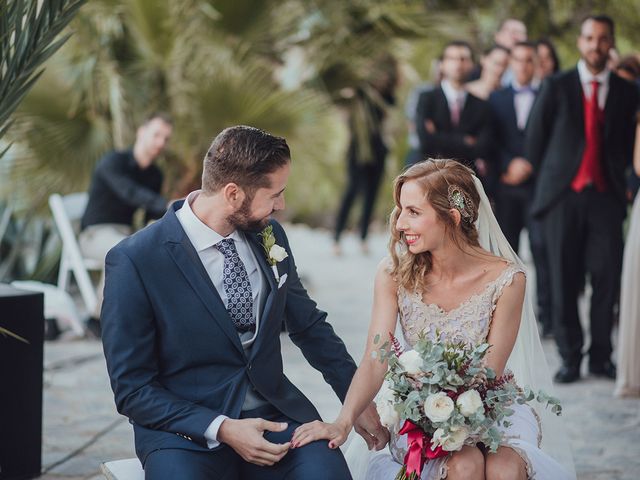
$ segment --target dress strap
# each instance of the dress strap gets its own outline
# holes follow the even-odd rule
[[[497,278],[493,281],[495,288],[492,298],[492,313],[495,309],[498,301],[503,292],[504,288],[510,285],[513,281],[515,274],[520,273],[524,273],[526,277],[526,271],[524,267],[519,265],[515,263],[510,263]]]

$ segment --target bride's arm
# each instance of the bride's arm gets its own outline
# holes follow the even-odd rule
[[[389,332],[394,332],[398,313],[397,296],[397,288],[395,283],[388,272],[388,260],[384,260],[378,267],[375,280],[372,314],[368,335],[366,348],[361,362],[352,380],[342,408],[335,422],[331,424],[317,421],[302,425],[296,429],[291,442],[294,447],[299,447],[316,440],[325,439],[330,440],[330,448],[336,448],[346,441],[348,435],[356,420],[371,403],[381,386],[387,369],[387,363],[373,357],[372,353],[380,348],[381,344],[374,344],[375,335],[380,335],[383,342],[387,337]]]
[[[509,357],[514,346],[520,324],[524,299],[526,279],[524,274],[520,272],[515,274],[511,284],[505,288],[497,303],[493,316],[487,341],[491,346],[485,358],[487,365],[495,371],[497,376],[502,375]]]

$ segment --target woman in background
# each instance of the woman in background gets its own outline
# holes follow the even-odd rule
[[[340,239],[347,222],[349,214],[357,195],[361,193],[364,198],[360,223],[361,248],[364,254],[368,252],[367,239],[369,226],[384,169],[388,149],[383,137],[383,123],[386,116],[386,108],[395,103],[394,92],[397,82],[397,62],[392,56],[386,56],[376,62],[369,80],[356,90],[350,110],[349,122],[350,140],[347,156],[348,166],[348,182],[337,217],[334,238],[334,254],[341,255]]]
[[[617,396],[640,396],[640,297],[637,292],[640,287],[640,195],[636,195],[632,210],[627,238],[624,251],[621,289],[618,346],[619,350],[618,366],[615,392]],[[636,135],[633,163],[635,173],[640,176],[640,115],[639,113]]]

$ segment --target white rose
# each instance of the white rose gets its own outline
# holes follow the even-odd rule
[[[438,434],[437,444],[442,446],[442,449],[446,451],[457,451],[461,449],[465,441],[468,437],[469,432],[467,428],[461,426],[459,427],[453,427],[448,436],[444,437],[444,432],[441,428],[434,432],[434,444],[436,444],[436,434]]]
[[[376,409],[380,417],[380,421],[382,425],[390,429],[394,427],[398,424],[400,419],[398,414],[392,403],[385,401],[378,401],[376,404]]]
[[[277,262],[281,262],[283,260],[288,257],[288,254],[284,248],[278,245],[273,245],[270,250],[269,253],[269,257],[273,259]]]
[[[390,388],[388,380],[385,380],[382,385],[378,393],[377,397],[379,401],[390,402],[394,402],[395,398],[395,392]]]
[[[459,408],[461,414],[468,417],[476,413],[478,409],[482,408],[483,405],[482,400],[478,392],[472,389],[467,391],[463,393],[457,398],[456,403]]]
[[[424,408],[425,415],[433,422],[442,422],[448,420],[454,409],[454,401],[443,392],[439,392],[434,394],[429,395],[425,401]]]
[[[418,352],[414,350],[404,351],[399,357],[398,360],[401,365],[406,371],[409,375],[416,375],[422,372],[422,367],[423,361]]]

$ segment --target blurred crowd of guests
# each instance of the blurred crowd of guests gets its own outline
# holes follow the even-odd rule
[[[619,56],[615,49],[615,26],[611,17],[590,15],[581,24],[577,40],[580,61],[562,72],[554,45],[546,39],[529,40],[525,23],[516,19],[505,19],[494,36],[494,43],[475,63],[473,46],[462,40],[451,41],[442,49],[434,83],[417,85],[407,100],[406,112],[409,123],[409,149],[407,165],[429,158],[454,158],[474,169],[491,199],[503,232],[517,253],[523,232],[527,233],[536,273],[537,313],[543,335],[554,337],[563,363],[555,378],[559,383],[579,380],[583,356],[588,356],[588,369],[594,375],[615,378],[618,372],[618,393],[640,395],[640,303],[636,295],[640,282],[640,202],[635,201],[623,265],[623,221],[638,189],[640,169],[640,134],[636,145],[634,174],[632,162],[638,119],[640,60],[638,55]],[[167,210],[167,200],[161,196],[162,174],[153,163],[164,149],[172,131],[171,118],[155,113],[140,126],[132,149],[110,152],[99,162],[93,177],[79,241],[83,255],[103,261],[107,251],[130,233],[135,210],[144,208],[148,219],[158,218]],[[340,239],[357,196],[364,197],[359,225],[362,250],[366,252],[368,230],[388,151],[382,131],[388,108],[395,104],[395,91],[398,81],[396,61],[388,55],[375,60],[370,79],[350,94],[347,183],[337,214],[334,235],[336,255],[341,253]],[[591,285],[591,302],[589,314],[590,347],[584,352],[584,337],[578,310],[578,297]],[[620,373],[612,361],[612,326],[620,316]],[[89,319],[89,329],[99,336],[99,310]]]
[[[562,72],[555,46],[548,39],[528,40],[526,24],[517,19],[505,19],[494,36],[494,44],[475,62],[473,46],[462,40],[451,41],[442,49],[434,82],[419,85],[410,93],[405,110],[409,123],[409,152],[406,159],[407,165],[429,158],[454,158],[473,168],[491,199],[503,232],[517,253],[522,233],[527,232],[536,275],[537,313],[543,336],[554,337],[563,363],[554,379],[565,384],[580,379],[583,356],[588,357],[588,371],[593,375],[614,379],[618,373],[612,358],[612,329],[616,318],[621,317],[619,393],[640,395],[640,305],[629,301],[640,286],[640,263],[625,254],[625,269],[628,286],[621,285],[624,298],[620,299],[623,252],[623,221],[638,189],[638,174],[631,168],[637,123],[640,80],[640,57],[634,54],[620,57],[615,49],[615,24],[607,15],[591,15],[581,23],[576,44],[581,60]],[[349,153],[349,184],[339,212],[335,236],[335,252],[340,253],[339,241],[349,210],[358,191],[363,191],[365,199],[360,231],[363,248],[366,252],[367,229],[387,150],[380,132],[384,114],[383,101],[367,101],[376,121],[370,133],[370,152],[364,162],[358,147],[357,130],[352,117]],[[591,289],[589,320],[590,346],[586,349],[578,308],[578,298],[589,284]],[[392,105],[394,82],[386,82],[383,88],[372,88],[385,103]],[[633,237],[635,217],[627,241],[627,252],[639,250],[640,239]]]

